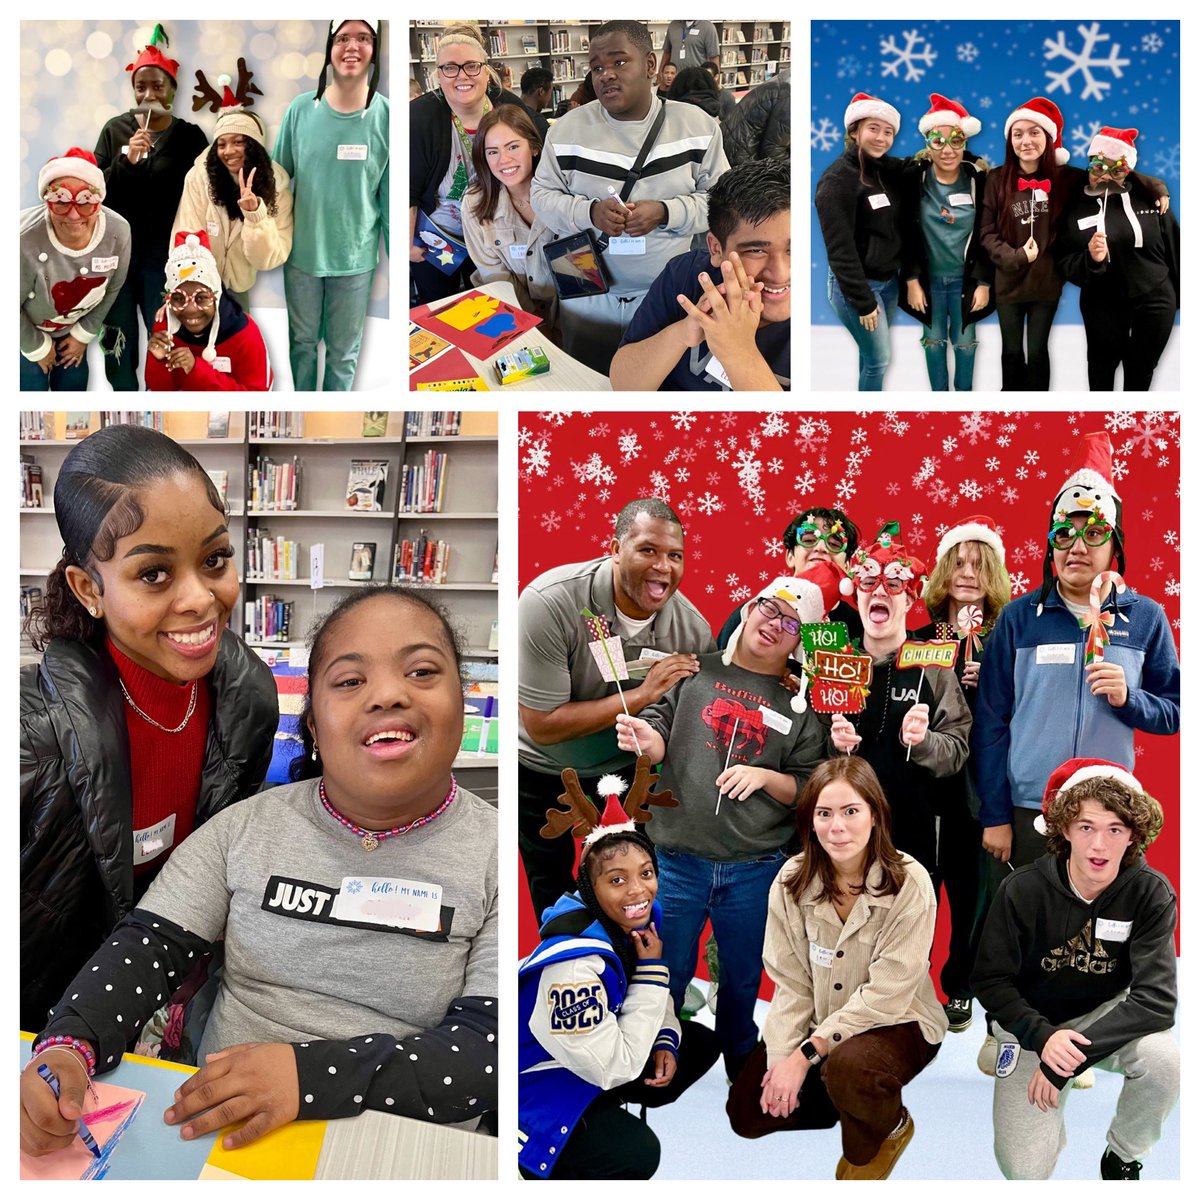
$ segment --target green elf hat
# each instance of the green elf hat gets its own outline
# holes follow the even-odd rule
[[[178,62],[165,56],[158,46],[169,47],[169,39],[161,25],[156,23],[149,42],[133,63],[127,65],[125,69],[134,74],[143,67],[152,66],[162,69],[176,86],[179,67]]]

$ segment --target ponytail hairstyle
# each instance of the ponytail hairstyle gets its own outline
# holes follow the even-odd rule
[[[146,519],[138,494],[149,485],[183,474],[194,473],[205,483],[208,500],[215,510],[227,518],[226,508],[215,486],[197,459],[168,436],[147,428],[123,424],[110,426],[93,433],[68,453],[54,487],[55,515],[63,542],[62,557],[47,579],[44,600],[28,616],[25,627],[35,649],[42,652],[53,637],[85,642],[100,636],[104,627],[102,619],[92,617],[75,596],[67,580],[66,567],[73,566],[86,569],[102,595],[103,586],[93,564],[111,560],[118,541],[137,531]]]
[[[502,88],[502,81],[499,73],[488,59],[488,48],[482,28],[478,24],[467,21],[460,21],[446,26],[438,42],[438,49],[448,46],[459,45],[471,45],[479,48],[484,55],[484,72],[495,88]],[[438,72],[439,90],[442,84],[442,76]]]

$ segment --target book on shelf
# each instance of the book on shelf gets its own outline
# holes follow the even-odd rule
[[[225,439],[229,438],[230,420],[230,415],[229,411],[219,412],[210,411],[208,415],[207,432],[207,437],[213,439]]]
[[[401,470],[400,511],[408,513],[441,513],[449,457],[446,453],[431,450],[426,452],[420,464],[403,464]]]
[[[249,427],[249,436],[251,440],[267,440],[275,438],[302,438],[304,434],[304,413],[289,411],[276,411],[256,410],[248,413]]]
[[[246,558],[246,572],[248,580],[294,580],[298,578],[298,566],[301,560],[301,547],[299,542],[287,539],[281,535],[273,536],[268,529],[252,526],[247,529]]]
[[[22,585],[21,590],[21,619],[28,618],[34,610],[40,607],[43,601],[43,590],[41,586],[33,585]]]
[[[348,579],[355,581],[370,581],[373,577],[373,573],[376,550],[376,542],[355,542],[352,546],[348,572]]]
[[[457,411],[412,411],[406,415],[406,437],[456,436],[460,433],[462,412]]]
[[[43,470],[41,465],[35,462],[31,455],[24,454],[20,456],[22,476],[21,508],[44,508],[43,481]]]
[[[530,34],[524,34],[521,38],[522,52],[526,55],[533,55],[538,52],[538,48],[536,35]]]
[[[20,415],[20,432],[19,436],[21,440],[50,440],[53,436],[53,414],[42,411],[21,411]]]
[[[206,472],[219,494],[223,504],[227,504],[228,475],[228,471],[224,469],[208,469]]]
[[[80,412],[67,411],[66,418],[65,438],[69,440],[76,440],[87,436],[90,431],[90,412],[86,411]]]
[[[493,619],[491,625],[487,649],[494,651],[499,649],[498,619]]]
[[[100,428],[104,429],[116,425],[131,425],[155,430],[160,432],[164,432],[164,413],[160,412],[140,411],[100,411]]]
[[[385,411],[363,412],[362,437],[381,437],[386,435],[389,412]]]
[[[292,462],[277,462],[266,455],[258,455],[250,465],[247,484],[247,510],[263,512],[274,511],[291,511],[299,507],[298,501],[301,465],[298,457],[293,457]]]
[[[363,512],[376,512],[384,510],[384,498],[389,466],[388,460],[370,459],[352,459],[347,482],[345,504],[348,510]]]
[[[289,640],[293,606],[292,602],[287,602],[278,597],[268,594],[244,603],[245,640],[257,642],[285,642]]]
[[[422,530],[416,539],[407,538],[399,540],[396,545],[393,570],[393,583],[445,584],[451,548],[445,541],[429,538],[427,530]]]

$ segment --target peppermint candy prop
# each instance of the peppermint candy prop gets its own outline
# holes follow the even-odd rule
[[[973,662],[974,654],[982,650],[982,640],[978,631],[983,627],[983,611],[978,605],[968,604],[959,609],[957,618],[958,636],[964,644],[964,662]]]
[[[1104,661],[1104,649],[1110,642],[1108,630],[1114,623],[1114,613],[1101,611],[1101,593],[1106,583],[1112,583],[1118,596],[1126,591],[1127,587],[1122,578],[1116,571],[1108,570],[1097,575],[1092,584],[1089,594],[1089,611],[1079,619],[1080,627],[1088,631],[1085,646],[1085,665]],[[1128,618],[1122,612],[1121,619],[1127,622]]]

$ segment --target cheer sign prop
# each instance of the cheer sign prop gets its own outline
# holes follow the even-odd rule
[[[955,641],[940,641],[916,642],[906,641],[897,653],[896,665],[899,670],[920,667],[921,675],[917,688],[917,695],[919,699],[926,669],[930,668],[948,670],[954,669],[959,643]],[[906,761],[910,760],[912,747],[911,743],[907,746]]]

